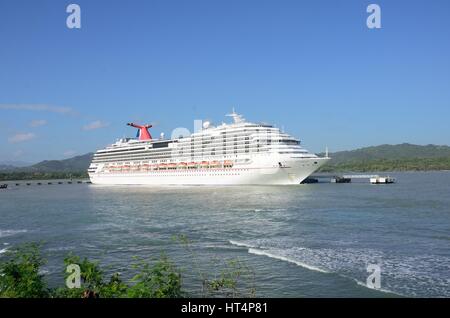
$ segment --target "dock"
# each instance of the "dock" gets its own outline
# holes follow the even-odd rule
[[[0,184],[0,189],[7,189],[9,185],[13,186],[18,187],[22,185],[31,186],[36,185],[40,186],[45,185],[54,185],[75,184],[89,184],[93,183],[89,180],[75,180],[55,181],[48,181],[38,180],[34,182],[26,181],[28,182],[19,182],[15,181],[14,183],[8,184],[9,183]]]
[[[390,176],[386,176],[363,174],[344,174],[338,175],[340,174],[324,173],[318,173],[310,176],[303,181],[302,184],[318,183],[319,181],[339,184],[342,183],[351,183],[353,179],[367,179],[368,182],[372,184],[391,184],[396,182],[396,179]]]

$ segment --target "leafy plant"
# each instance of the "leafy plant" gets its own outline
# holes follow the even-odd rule
[[[142,260],[132,266],[139,271],[131,280],[134,284],[128,289],[127,293],[128,297],[137,298],[178,298],[182,296],[181,287],[181,275],[176,270],[174,266],[164,254],[156,263],[152,266]]]
[[[46,283],[40,271],[41,266],[45,264],[45,260],[40,255],[39,244],[32,243],[20,246],[14,250],[8,251],[5,256],[7,260],[0,263],[0,297],[29,298],[35,298],[48,297],[50,293]]]
[[[194,264],[193,269],[197,274],[201,282],[201,289],[200,294],[204,297],[255,297],[256,291],[254,286],[255,276],[253,270],[237,258],[233,259],[225,259],[218,257],[212,258],[207,271],[203,269],[205,264],[200,261],[196,252],[192,247],[192,242],[184,235],[173,236],[173,240],[182,244],[190,254],[192,260]]]

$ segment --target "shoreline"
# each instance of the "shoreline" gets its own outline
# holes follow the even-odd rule
[[[445,169],[443,170],[381,170],[353,171],[349,170],[337,171],[315,171],[312,175],[319,173],[336,174],[366,174],[368,173],[377,174],[384,173],[382,174],[397,173],[421,173],[446,172],[450,172],[450,169]],[[56,180],[61,181],[88,181],[90,180],[88,176],[81,176],[79,177],[73,177],[71,178],[67,177],[43,178],[36,178],[6,179],[0,178],[0,182],[4,183],[9,182],[31,182],[48,181],[52,181]],[[0,177],[2,174],[0,171]]]

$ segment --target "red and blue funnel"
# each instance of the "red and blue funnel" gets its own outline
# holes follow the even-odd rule
[[[151,135],[147,129],[152,127],[152,125],[139,125],[132,123],[127,123],[127,125],[137,128],[138,128],[137,134],[136,137],[140,140],[150,140],[152,139]]]

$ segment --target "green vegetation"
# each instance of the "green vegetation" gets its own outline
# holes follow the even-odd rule
[[[421,171],[444,170],[450,170],[450,158],[412,158],[408,159],[388,160],[383,159],[365,160],[344,162],[335,164],[332,161],[328,164],[322,167],[318,172],[344,172],[348,171],[359,172],[388,171]]]
[[[41,266],[47,262],[40,254],[40,246],[35,244],[25,244],[8,253],[6,261],[0,262],[0,297],[17,298],[41,298],[45,297],[60,298],[103,298],[122,297],[145,298],[173,298],[182,296],[181,287],[181,275],[173,264],[164,256],[151,265],[142,261],[136,264],[137,274],[130,280],[134,283],[129,285],[122,281],[119,273],[115,273],[105,282],[104,273],[97,262],[90,261],[71,254],[64,259],[64,265],[77,264],[80,268],[81,288],[70,288],[66,286],[53,289],[48,288],[43,275],[40,274]],[[65,273],[65,279],[69,278],[70,273]]]
[[[92,152],[87,154],[63,160],[46,160],[27,167],[17,168],[4,166],[0,171],[0,180],[34,180],[57,179],[82,178],[88,178],[87,171],[93,156]]]
[[[125,283],[119,273],[113,273],[108,279],[98,263],[70,254],[64,259],[65,270],[72,264],[78,264],[80,271],[80,288],[63,287],[49,288],[47,284],[41,268],[47,261],[40,254],[41,245],[35,244],[24,244],[8,252],[0,258],[0,297],[15,298],[177,298],[189,296],[183,289],[181,271],[164,255],[151,264],[141,259],[135,258],[131,268],[135,275]],[[237,260],[225,261],[226,266],[222,267],[218,273],[214,273],[210,276],[195,266],[194,270],[198,273],[201,280],[202,289],[200,293],[204,297],[231,297],[254,296],[254,288],[252,287],[247,291],[243,286],[252,286],[247,282],[242,280],[254,276],[249,269]],[[64,282],[73,280],[73,272],[64,270]],[[183,237],[183,243],[190,248],[190,242]],[[196,255],[192,254],[192,258],[196,263]]]
[[[194,264],[192,268],[197,274],[201,282],[201,297],[256,297],[256,290],[254,286],[255,276],[254,271],[237,258],[229,260],[215,257],[211,259],[209,264],[203,264],[199,259],[198,255],[192,247],[192,242],[184,235],[173,236],[173,240],[182,244],[189,253],[190,257]],[[211,274],[212,269],[217,270]],[[204,270],[205,266],[208,270]]]
[[[382,145],[374,147],[368,147],[354,150],[331,153],[330,156],[332,159],[329,163],[321,168],[318,172],[333,172],[352,171],[357,172],[380,171],[418,171],[441,170],[450,170],[450,147],[446,146],[428,145],[424,146],[405,144],[395,145]]]
[[[39,246],[35,244],[27,244],[20,247],[16,252],[11,254],[8,260],[4,262],[0,262],[0,297],[17,298],[37,298],[48,297],[50,293],[44,280],[42,275],[39,272],[41,266],[45,264],[45,260],[39,255]]]
[[[450,170],[450,146],[428,145],[423,146],[404,143],[396,145],[382,145],[332,153],[329,155],[332,159],[329,163],[321,168],[318,172],[336,172],[351,171],[358,172],[381,171],[416,171],[439,170]],[[9,166],[0,166],[0,181],[13,180],[39,180],[50,179],[87,178],[87,169],[93,157],[92,153],[87,154],[63,160],[47,160],[28,167],[20,168],[13,168]]]
[[[39,180],[62,179],[68,179],[72,178],[77,179],[81,179],[88,178],[88,175],[86,171],[80,172],[42,172],[20,171],[8,171],[4,172],[0,172],[0,181],[15,180]]]

